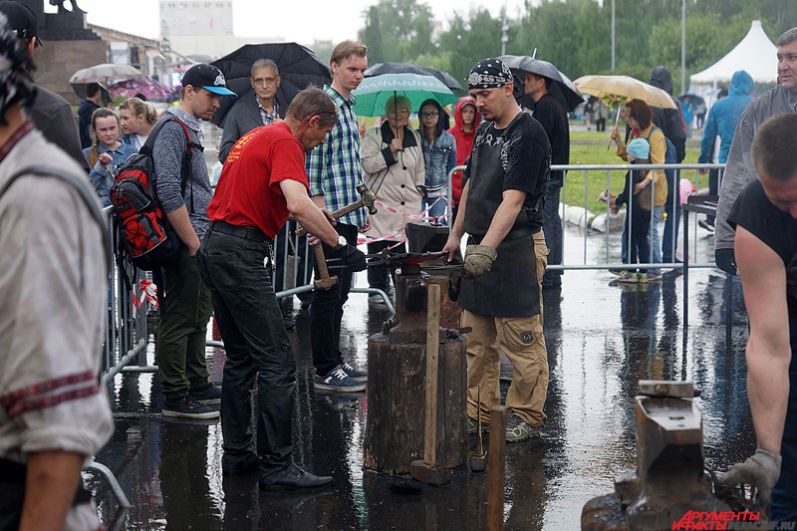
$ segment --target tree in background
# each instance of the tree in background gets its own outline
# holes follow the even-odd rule
[[[381,0],[363,12],[365,23],[358,36],[369,48],[369,63],[388,61],[414,63],[447,71],[462,81],[477,60],[500,54],[502,15],[494,18],[486,8],[473,9],[466,13],[455,11],[441,24],[437,24],[427,3],[417,0]],[[530,56],[537,49],[536,57],[553,63],[572,79],[583,75],[611,73],[611,0],[543,0],[526,3],[525,11],[516,19],[509,21],[509,41],[506,53]],[[797,0],[687,0],[687,44],[686,67],[688,75],[708,67],[731,50],[746,33],[752,19],[759,19],[773,43],[781,33],[797,24]],[[626,74],[646,81],[652,68],[658,65],[668,66],[672,72],[676,87],[680,78],[681,2],[674,0],[616,0],[616,74]]]

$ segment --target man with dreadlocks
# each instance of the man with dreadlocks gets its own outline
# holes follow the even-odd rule
[[[33,68],[15,33],[8,28],[6,16],[0,13],[0,438],[0,529],[40,530],[97,529],[100,524],[90,495],[81,485],[80,472],[86,458],[97,453],[112,434],[112,419],[108,399],[98,380],[106,304],[107,250],[104,246],[104,220],[88,180],[80,166],[56,145],[49,143],[35,127],[25,109],[33,103],[37,91],[28,74]]]

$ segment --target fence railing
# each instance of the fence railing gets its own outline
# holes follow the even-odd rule
[[[565,229],[568,224],[566,212],[574,207],[583,209],[578,224],[583,229],[577,243],[582,251],[580,261],[567,260],[567,253],[563,253],[562,264],[548,264],[548,270],[645,269],[680,269],[684,265],[676,260],[679,239],[680,227],[681,196],[680,191],[681,179],[689,175],[691,184],[697,191],[706,188],[719,190],[725,164],[610,164],[606,165],[552,165],[551,170],[566,172],[562,189],[564,196],[560,201],[559,212],[562,222],[562,249],[571,246],[572,236]],[[605,231],[592,230],[589,224],[590,205],[602,190],[618,192],[625,186],[625,175],[629,170],[642,171],[664,170],[669,193],[666,203],[650,210],[651,228],[655,225],[661,251],[670,251],[663,254],[673,258],[667,262],[658,261],[655,254],[638,263],[632,264],[624,256],[632,244],[633,217],[623,229],[625,236],[618,252],[611,243],[612,221],[616,219],[607,215]],[[590,255],[588,243],[600,235],[604,237],[603,252]],[[575,180],[583,181],[583,195],[581,204],[567,203],[567,197],[574,197],[575,187],[582,187],[582,183]],[[449,205],[452,205],[452,177],[455,172],[464,170],[466,166],[456,166],[449,174],[449,188],[448,193]],[[690,267],[700,268],[714,267],[713,263],[690,263]],[[691,255],[696,256],[698,239],[692,238],[694,250]],[[638,200],[631,194],[628,209]],[[649,192],[655,196],[655,180]],[[660,214],[667,214],[670,219],[663,219]],[[690,228],[697,233],[697,224]],[[662,222],[665,230],[659,230]],[[451,215],[447,223],[452,224]],[[715,184],[709,181],[716,178]]]

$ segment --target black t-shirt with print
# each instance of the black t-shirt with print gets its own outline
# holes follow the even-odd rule
[[[523,208],[512,229],[527,227],[531,224],[531,213],[542,208],[542,200],[549,180],[551,157],[550,143],[541,125],[526,112],[520,112],[505,129],[497,129],[492,122],[483,122],[476,131],[474,146],[463,179],[463,184],[470,182],[468,200],[465,216],[465,231],[471,234],[482,235],[486,233],[506,190],[519,190],[527,193]]]
[[[733,227],[741,226],[755,236],[774,251],[784,263],[787,275],[787,302],[789,314],[790,336],[793,353],[797,351],[797,221],[786,212],[780,210],[772,204],[766,196],[762,184],[756,179],[749,183],[740,194],[733,206],[727,222]]]

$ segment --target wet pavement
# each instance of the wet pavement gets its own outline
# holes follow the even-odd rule
[[[612,492],[614,476],[635,466],[633,399],[638,379],[692,379],[703,394],[696,402],[703,415],[705,450],[708,468],[723,470],[755,449],[745,387],[744,347],[746,324],[739,285],[712,269],[690,270],[689,327],[683,328],[682,275],[670,271],[662,281],[644,286],[621,287],[610,285],[614,275],[604,271],[567,271],[562,289],[545,292],[545,329],[550,369],[550,385],[545,409],[548,418],[541,440],[507,446],[505,501],[505,530],[578,530],[582,506],[593,497]],[[159,413],[162,400],[156,375],[123,374],[115,380],[116,433],[97,458],[116,473],[133,506],[126,513],[120,513],[103,481],[94,481],[104,522],[128,529],[289,530],[484,529],[487,515],[485,475],[456,470],[448,487],[426,487],[418,494],[402,494],[403,479],[366,472],[361,467],[367,409],[365,395],[333,396],[314,393],[310,382],[312,367],[309,340],[309,314],[296,303],[296,329],[291,334],[295,349],[299,387],[294,426],[295,461],[317,472],[335,476],[334,487],[307,494],[259,493],[255,476],[223,478],[221,472],[222,440],[219,422],[184,422],[164,419]],[[366,367],[366,337],[379,329],[388,312],[368,303],[366,294],[352,294],[344,319],[343,350],[354,365]],[[224,351],[207,349],[213,379],[220,382]],[[603,235],[588,244],[588,259],[595,260],[605,251]],[[698,233],[698,257],[707,258],[707,234]],[[583,249],[570,244],[566,260],[581,262]],[[578,230],[568,229],[567,237],[578,236]],[[510,375],[509,367],[503,366],[502,375]],[[725,326],[729,315],[734,327]]]

